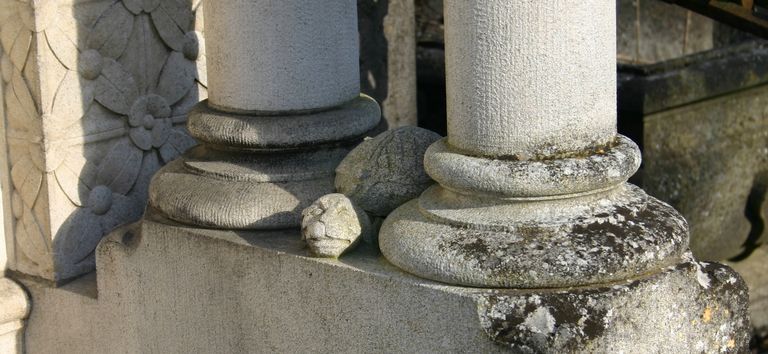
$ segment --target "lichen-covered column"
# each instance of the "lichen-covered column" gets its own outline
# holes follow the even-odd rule
[[[318,197],[333,192],[333,174],[336,166],[354,144],[379,123],[380,110],[375,100],[360,94],[356,1],[352,0],[326,1],[285,0],[281,1],[205,1],[206,50],[208,69],[209,99],[199,104],[189,116],[188,129],[202,144],[171,164],[154,178],[150,191],[150,205],[172,220],[207,227],[231,229],[273,229],[298,227],[301,210]]]
[[[615,334],[630,328],[642,328],[650,333],[634,333],[637,344],[665,338],[677,341],[677,330],[693,336],[726,338],[722,347],[730,351],[746,347],[748,339],[744,302],[747,294],[738,276],[727,268],[717,268],[729,276],[729,295],[689,257],[687,224],[675,210],[626,182],[641,164],[639,149],[631,140],[616,134],[615,0],[560,1],[446,0],[445,13],[448,120],[448,137],[431,146],[425,156],[425,170],[439,183],[392,213],[385,221],[380,234],[380,247],[388,260],[404,270],[429,279],[464,286],[516,289],[489,302],[489,318],[494,333],[515,347],[556,352],[608,347],[595,344],[610,339],[612,348],[621,349],[622,337]],[[720,308],[720,318],[705,312],[706,325],[667,319],[674,314],[658,313],[648,316],[651,304],[639,305],[639,313],[616,305],[634,303],[649,296],[643,286],[658,290],[660,298],[682,308]],[[670,273],[692,275],[702,286],[677,285],[685,290],[666,294]],[[642,285],[616,296],[616,289],[604,284],[624,284],[637,281]],[[590,329],[589,321],[601,318],[605,321]],[[614,310],[622,320],[610,323]],[[705,348],[719,347],[707,338]]]

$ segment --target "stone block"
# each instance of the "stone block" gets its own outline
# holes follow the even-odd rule
[[[15,282],[7,278],[0,278],[0,352],[5,353],[24,353],[24,330],[25,320],[29,314],[30,310],[30,304],[26,292]]]
[[[418,278],[399,270],[370,250],[360,248],[336,260],[310,258],[297,231],[245,232],[201,230],[171,225],[151,214],[138,229],[115,233],[103,241],[98,250],[101,306],[127,314],[129,351],[148,352],[186,351],[267,352],[568,352],[580,351],[603,352],[695,352],[708,351],[739,352],[748,341],[745,292],[738,276],[724,266],[691,262],[659,270],[648,275],[608,285],[559,290],[483,289],[452,286]],[[121,292],[118,298],[109,288],[119,284],[130,290]],[[648,337],[644,333],[670,333],[666,335]]]
[[[62,281],[94,269],[93,249],[104,235],[119,225],[138,220],[146,204],[149,179],[155,171],[195,143],[187,134],[184,127],[187,111],[206,94],[205,55],[201,41],[202,13],[196,11],[200,1],[176,0],[145,2],[134,0],[112,1],[32,1],[0,0],[0,24],[2,83],[4,94],[5,122],[1,144],[6,165],[2,168],[8,256],[10,269],[56,281]]]
[[[559,290],[523,289],[483,289],[452,286],[415,277],[395,268],[371,249],[359,248],[337,260],[311,258],[297,230],[258,232],[203,230],[176,225],[150,215],[145,222],[120,229],[103,240],[97,251],[98,277],[82,277],[57,289],[29,278],[23,280],[36,307],[30,318],[26,334],[28,352],[76,352],[80,353],[127,352],[442,352],[448,353],[613,352],[641,353],[650,352],[697,353],[704,352],[742,353],[747,343],[746,297],[739,276],[724,266],[689,261],[639,277],[610,284]],[[644,333],[666,333],[670,336],[646,337]]]
[[[645,158],[644,185],[650,194],[670,203],[686,217],[691,227],[691,247],[695,255],[704,260],[728,259],[749,251],[765,237],[764,223],[767,206],[765,189],[768,167],[768,95],[768,86],[763,85],[750,89],[648,115],[644,118],[645,126]]]
[[[713,20],[687,10],[681,7],[658,0],[617,0],[618,14],[618,25],[617,58],[620,62],[639,64],[654,63],[712,49],[716,32],[719,27]]]

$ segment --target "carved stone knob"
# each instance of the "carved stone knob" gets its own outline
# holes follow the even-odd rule
[[[361,209],[355,206],[350,199],[341,194],[329,194],[320,198],[302,212],[302,238],[307,244],[313,254],[318,257],[336,258],[345,252],[352,249],[358,242],[363,234],[370,231],[370,221],[368,215]]]

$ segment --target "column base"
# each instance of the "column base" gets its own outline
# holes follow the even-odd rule
[[[411,273],[426,278],[457,285],[501,288],[556,288],[613,282],[655,272],[664,267],[679,263],[688,246],[687,223],[671,207],[649,196],[633,185],[623,184],[611,190],[575,198],[510,202],[480,197],[472,197],[452,192],[440,186],[434,186],[423,193],[421,197],[398,208],[383,223],[379,236],[381,251],[391,263]]]
[[[160,170],[152,180],[150,191],[150,204],[171,219],[182,223],[212,228],[233,229],[276,229],[296,227],[300,224],[302,210],[323,195],[334,192],[334,170],[351,148],[346,147],[319,149],[315,151],[272,153],[230,154],[214,151],[198,146]]]
[[[267,112],[244,114],[216,111],[202,102],[190,113],[189,128],[192,135],[202,141],[202,145],[194,148],[159,171],[153,179],[150,187],[149,204],[174,221],[203,227],[227,229],[278,229],[299,227],[302,210],[322,195],[334,192],[334,170],[349,151],[380,123],[380,111],[377,103],[368,96],[362,96],[339,107],[311,112]]]

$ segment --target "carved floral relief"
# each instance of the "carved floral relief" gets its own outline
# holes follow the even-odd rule
[[[14,225],[9,261],[12,269],[54,280],[61,280],[92,270],[94,266],[93,250],[104,235],[119,225],[137,220],[145,208],[149,179],[155,171],[195,144],[185,131],[186,114],[193,105],[205,97],[205,56],[201,33],[202,17],[199,0],[71,0],[56,1],[35,0],[0,0],[0,63],[6,116],[5,125],[10,183],[2,188],[12,203],[7,217]]]

